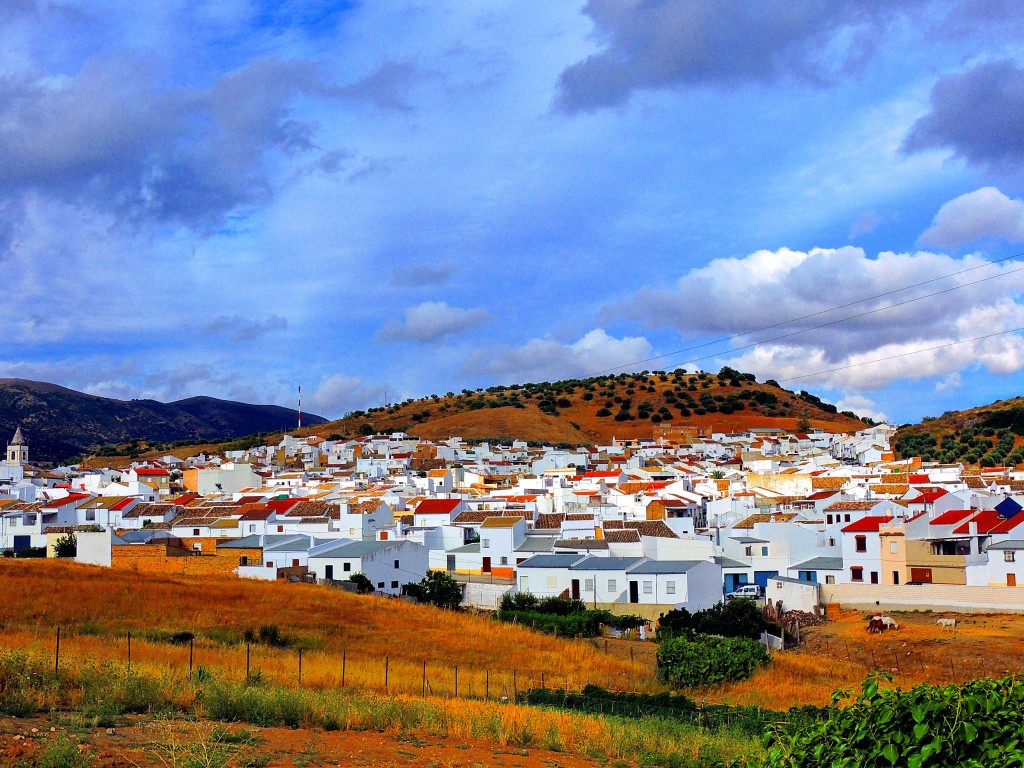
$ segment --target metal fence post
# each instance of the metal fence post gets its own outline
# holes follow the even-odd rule
[[[56,637],[55,660],[55,675],[59,673],[60,645],[60,627],[58,626],[56,630]]]

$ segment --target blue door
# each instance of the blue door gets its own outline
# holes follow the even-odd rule
[[[754,583],[760,585],[765,594],[767,591],[767,583],[768,579],[778,575],[778,571],[754,571]]]
[[[17,552],[29,548],[31,545],[31,537],[28,535],[17,535],[13,537],[13,549]]]
[[[817,583],[816,575],[816,571],[798,571],[798,580],[805,581],[813,583]]]

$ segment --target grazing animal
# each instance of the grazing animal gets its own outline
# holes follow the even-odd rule
[[[869,621],[867,631],[871,634],[879,633],[885,630],[885,626],[881,619],[877,617],[872,617]]]
[[[940,627],[954,631],[957,629],[959,622],[958,618],[940,618],[936,620],[936,624]]]
[[[899,626],[895,620],[888,616],[883,616],[879,617],[883,624],[885,629],[898,630]]]

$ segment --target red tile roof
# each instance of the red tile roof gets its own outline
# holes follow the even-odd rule
[[[951,510],[943,513],[930,521],[930,525],[954,525],[961,522],[973,514],[974,510]]]
[[[983,510],[970,519],[953,530],[953,534],[967,534],[971,531],[969,527],[971,523],[977,523],[977,527],[978,533],[986,534],[991,532],[1001,524],[1006,522],[1006,518],[1002,517],[999,513],[994,510]]]
[[[948,491],[944,489],[933,489],[935,488],[921,490],[919,496],[908,500],[908,503],[914,504],[931,503],[940,498],[948,493]]]
[[[415,514],[450,514],[458,507],[462,500],[460,499],[425,499],[415,509]]]
[[[841,532],[878,532],[880,526],[889,522],[894,518],[887,516],[866,516],[858,520],[853,522],[843,527]]]
[[[44,506],[47,508],[61,507],[91,498],[90,494],[73,493],[67,496],[47,502]]]

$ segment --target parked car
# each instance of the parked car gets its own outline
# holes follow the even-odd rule
[[[741,586],[736,590],[725,595],[726,602],[736,598],[743,598],[756,600],[763,597],[763,591],[761,586],[757,584],[746,584]]]

